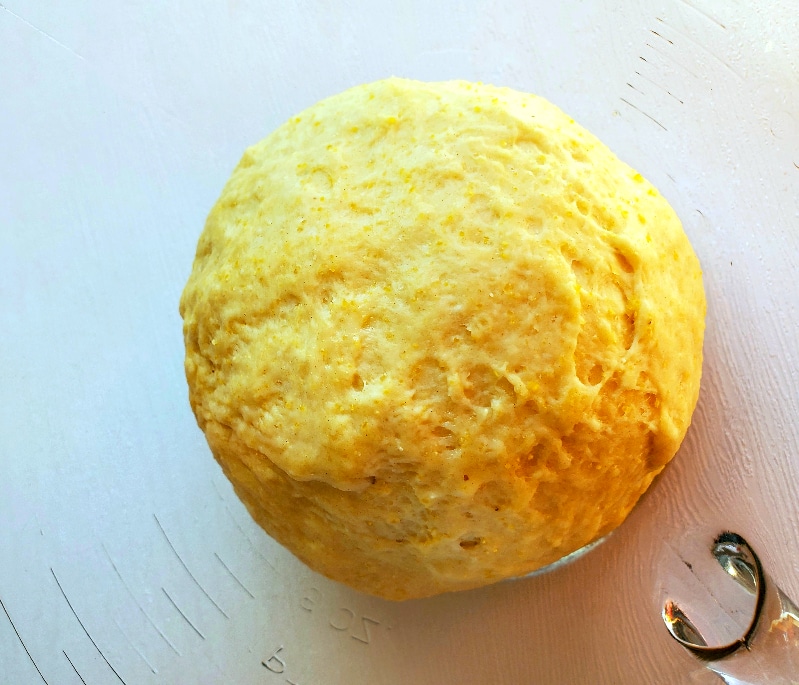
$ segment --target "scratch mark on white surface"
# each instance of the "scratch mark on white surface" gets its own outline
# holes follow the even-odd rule
[[[654,86],[658,88],[676,100],[681,104],[685,104],[682,99],[675,95],[665,87],[655,81],[647,76],[636,70],[635,73],[641,78],[647,81]]]
[[[692,2],[688,0],[680,0],[684,5],[692,9],[696,12],[726,31],[727,28],[724,24],[707,12],[698,7]]]
[[[646,95],[645,93],[638,88],[632,84],[628,82],[625,84],[629,87],[642,95]]]
[[[158,527],[170,548],[177,558],[183,568],[190,578],[215,608],[228,620],[229,616],[211,596],[199,582],[177,551],[171,540],[164,529],[156,514],[152,514]]]
[[[221,558],[218,553],[214,552],[214,555],[223,567],[227,572],[240,587],[253,599],[255,599],[255,595],[251,592]]]
[[[724,67],[727,69],[741,81],[745,80],[742,74],[737,71],[727,62],[716,54],[710,49],[686,33],[665,22],[663,19],[657,19],[671,30],[707,53]],[[653,46],[646,44],[652,49],[658,52]]]
[[[177,656],[182,656],[180,652],[158,627],[153,620],[138,601],[128,584],[122,576],[104,544],[100,543],[113,569],[128,593],[146,619],[170,648],[174,651]]]
[[[700,77],[694,72],[678,60],[674,59],[671,55],[665,53],[661,50],[653,46],[648,42],[644,44],[654,52],[664,59],[678,66],[699,81]],[[641,59],[646,62],[650,62],[642,57]]]
[[[65,592],[52,567],[51,566],[50,570],[61,594],[65,600],[70,610],[85,634],[98,653],[116,677],[123,685],[127,685],[124,680],[103,653],[94,639],[89,633],[85,625],[78,615],[71,602]]]
[[[8,619],[16,636],[34,667],[41,678],[45,685],[49,685],[48,681],[45,678],[32,656],[15,625],[1,598],[0,601],[0,606]]]
[[[212,484],[219,498],[222,502],[229,517],[241,534],[254,554],[255,554],[265,562],[271,569],[277,573],[277,569],[271,561],[262,553],[257,549],[255,545],[243,529],[230,509],[226,501],[220,492],[215,482],[212,479]]]
[[[165,588],[161,587],[162,591],[172,605],[186,622],[194,631],[200,638],[204,640],[206,639],[204,635],[194,624],[179,607],[168,593]]]
[[[80,674],[68,655],[63,649],[62,652],[72,668],[80,680],[83,685],[87,685],[81,674]]]
[[[117,620],[113,619],[115,624],[125,638],[129,644],[143,661],[149,667],[153,674],[157,674],[159,672],[157,670],[145,656],[140,649],[136,646]]]
[[[4,11],[29,27],[61,48],[67,51],[74,56],[83,61],[87,61],[84,57],[68,46],[60,41],[50,34],[38,27],[21,16],[12,11],[2,4],[0,4],[0,10]]]
[[[641,109],[624,98],[620,98],[622,102],[626,104],[630,107],[649,119],[665,131],[669,130],[666,127],[653,117]]]
[[[650,33],[651,33],[668,42],[669,44],[674,45],[673,41],[661,35],[661,34],[654,30],[650,29]],[[662,19],[658,18],[658,21],[663,21]]]

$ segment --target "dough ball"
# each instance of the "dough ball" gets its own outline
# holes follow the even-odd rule
[[[705,307],[700,265],[673,210],[652,186],[564,113],[538,96],[467,82],[427,83],[390,79],[350,89],[311,107],[247,150],[208,217],[181,302],[191,406],[216,458],[258,524],[311,567],[333,579],[384,598],[404,599],[475,587],[542,568],[616,528],[682,443],[699,391]]]

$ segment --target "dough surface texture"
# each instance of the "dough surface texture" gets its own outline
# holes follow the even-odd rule
[[[181,302],[190,403],[213,453],[257,523],[312,568],[362,591],[392,599],[408,599],[479,586],[534,571],[603,536],[618,526],[682,443],[698,398],[706,304],[700,265],[675,213],[655,188],[558,108],[534,95],[468,82],[423,83],[389,78],[348,90],[308,108],[247,150],[208,217]]]

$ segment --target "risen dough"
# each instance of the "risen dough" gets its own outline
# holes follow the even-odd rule
[[[699,263],[672,208],[650,184],[560,110],[537,96],[466,82],[430,83],[391,79],[348,90],[313,106],[246,151],[208,218],[181,303],[191,405],[215,456],[258,524],[311,567],[360,590],[398,600],[478,586],[538,569],[617,527],[681,444],[697,399],[701,367],[705,304]]]

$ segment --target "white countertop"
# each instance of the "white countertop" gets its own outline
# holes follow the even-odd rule
[[[0,682],[7,683],[323,685],[557,684],[670,685],[718,681],[668,637],[659,614],[672,541],[732,529],[757,548],[769,574],[795,599],[799,596],[799,45],[799,19],[794,0],[753,3],[724,0],[571,0],[567,2],[270,2],[251,0],[171,2],[0,0],[0,430]],[[693,426],[677,458],[615,535],[589,555],[549,575],[401,605],[366,597],[314,575],[253,525],[213,461],[188,407],[178,304],[204,218],[241,153],[292,114],[346,87],[391,75],[430,80],[466,78],[539,93],[566,110],[660,188],[680,215],[704,267],[709,308],[703,387]]]

